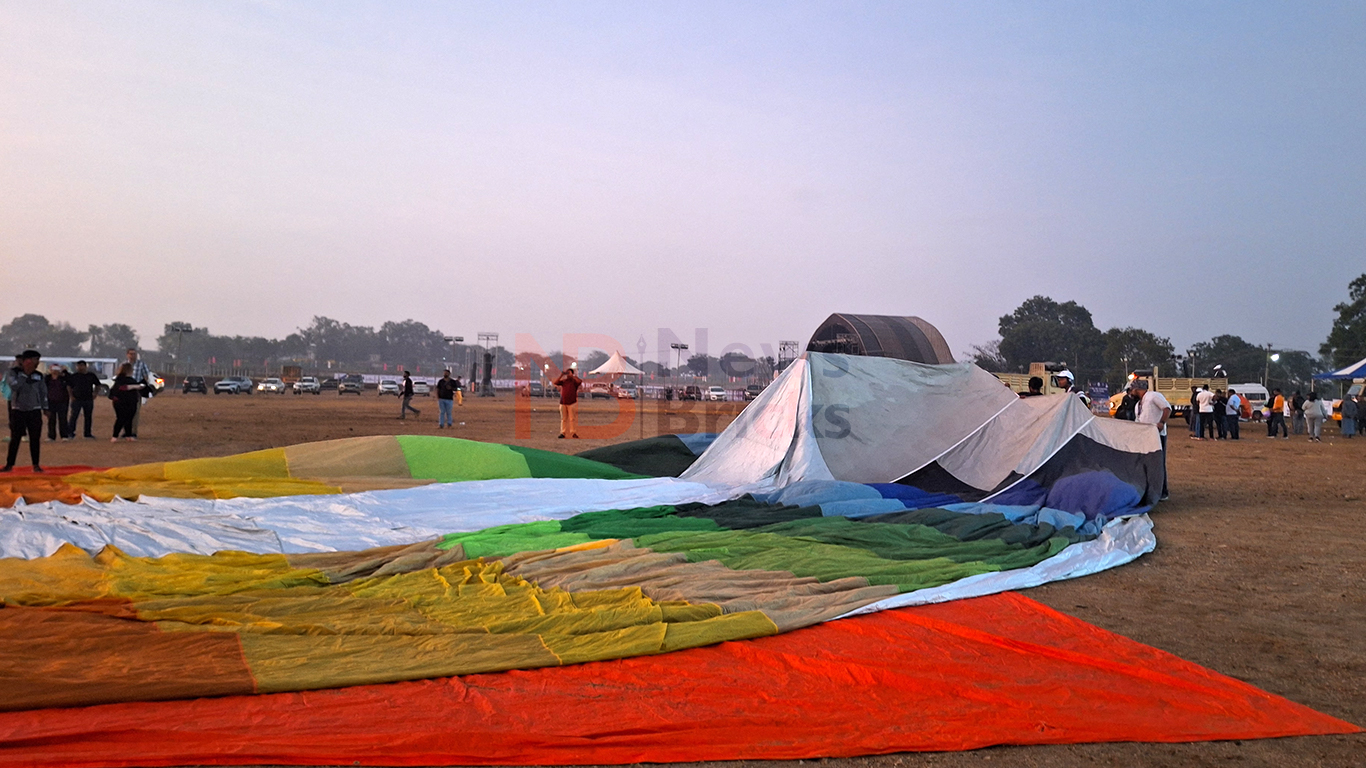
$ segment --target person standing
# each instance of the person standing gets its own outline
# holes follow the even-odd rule
[[[451,427],[453,423],[453,404],[456,390],[457,382],[451,378],[451,373],[448,368],[436,385],[437,400],[439,408],[438,429]]]
[[[1189,406],[1186,412],[1186,416],[1188,424],[1188,429],[1192,438],[1198,439],[1200,435],[1200,431],[1198,405],[1198,398],[1199,388],[1196,386],[1192,386],[1189,398]]]
[[[11,369],[4,378],[9,390],[9,410],[10,442],[8,447],[6,464],[1,471],[12,472],[23,438],[27,436],[30,443],[29,452],[34,472],[43,472],[40,459],[43,419],[43,412],[47,407],[47,385],[42,374],[36,371],[42,355],[35,350],[29,349],[18,355],[19,365]]]
[[[1307,423],[1307,429],[1310,442],[1321,442],[1322,427],[1324,422],[1331,414],[1331,404],[1326,410],[1325,406],[1329,401],[1320,399],[1316,391],[1311,391],[1303,405],[1303,417]]]
[[[1158,429],[1162,451],[1164,477],[1162,491],[1159,500],[1167,500],[1169,496],[1166,473],[1167,463],[1167,424],[1172,410],[1169,402],[1161,393],[1149,390],[1149,382],[1145,379],[1136,379],[1132,382],[1131,390],[1137,397],[1135,408],[1135,422],[1155,425]]]
[[[74,439],[79,414],[84,414],[84,423],[83,438],[94,439],[92,432],[92,421],[94,401],[100,385],[99,377],[88,370],[88,364],[83,360],[76,363],[76,371],[68,375],[67,382],[70,395],[70,414],[68,420],[69,431]]]
[[[1216,389],[1213,403],[1214,407],[1213,418],[1217,428],[1217,439],[1222,440],[1227,439],[1227,396],[1223,389]]]
[[[1215,398],[1214,393],[1210,391],[1208,385],[1203,385],[1197,394],[1195,403],[1198,407],[1198,421],[1196,440],[1202,439],[1207,431],[1210,438],[1216,437],[1214,414],[1215,410],[1214,405]]]
[[[1290,404],[1292,409],[1291,418],[1292,416],[1291,430],[1293,434],[1298,435],[1304,434],[1306,427],[1304,408],[1305,399],[1298,390],[1293,393]]]
[[[1234,440],[1239,440],[1240,418],[1243,405],[1243,398],[1233,389],[1228,390],[1226,409],[1227,431],[1229,439]]]
[[[1279,431],[1288,439],[1288,430],[1285,423],[1284,412],[1286,405],[1284,396],[1279,388],[1274,388],[1268,416],[1268,432],[1267,437],[1274,439]]]
[[[1133,382],[1130,383],[1124,394],[1113,415],[1114,419],[1132,421],[1136,421],[1136,410],[1137,404],[1142,396],[1142,392],[1135,388]]]
[[[1359,411],[1357,399],[1356,395],[1349,395],[1342,400],[1341,407],[1341,414],[1342,418],[1340,428],[1342,436],[1347,439],[1352,439],[1356,433],[1357,429],[1357,420]]]
[[[137,436],[143,395],[147,393],[151,385],[151,375],[149,369],[135,348],[128,348],[126,352],[127,364],[131,366],[131,378],[136,382],[142,385],[141,394],[135,403],[130,423],[131,431],[128,435],[135,439]]]
[[[416,416],[420,416],[420,410],[410,405],[414,393],[414,389],[412,380],[409,372],[405,370],[403,373],[402,398],[402,402],[399,419],[405,420],[407,411],[411,410]]]
[[[133,377],[134,365],[126,362],[121,367],[110,388],[109,397],[113,404],[115,415],[115,421],[110,442],[118,442],[121,431],[125,441],[133,441],[137,439],[134,424],[141,399],[146,386]]]
[[[1032,376],[1028,381],[1028,390],[1019,394],[1019,398],[1024,398],[1040,396],[1044,394],[1042,390],[1043,384],[1043,378],[1036,376]]]
[[[561,427],[559,438],[571,437],[577,439],[577,393],[583,382],[576,374],[573,367],[563,372],[553,383],[560,388],[561,395],[560,399]]]
[[[460,376],[455,376],[454,381],[455,401],[457,406],[463,406],[463,393],[464,387]]]
[[[48,423],[48,441],[69,440],[73,437],[69,430],[67,414],[70,399],[66,373],[60,365],[50,365],[45,383],[47,387],[48,399],[47,415]]]

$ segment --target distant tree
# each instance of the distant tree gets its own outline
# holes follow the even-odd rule
[[[718,359],[712,356],[699,354],[696,354],[688,358],[684,368],[698,377],[710,377],[714,371],[718,370],[719,363]]]
[[[1233,383],[1260,381],[1267,362],[1267,348],[1252,344],[1235,335],[1222,335],[1215,337],[1209,341],[1196,343],[1191,348],[1195,355],[1195,376],[1211,376],[1216,365],[1222,366]],[[1288,353],[1282,352],[1283,361]]]
[[[607,362],[611,356],[600,350],[594,350],[580,359],[580,368],[584,374],[586,374]]]
[[[718,365],[723,374],[729,377],[743,378],[754,374],[756,369],[756,361],[749,356],[737,351],[725,353],[718,361]]]
[[[1007,372],[1011,369],[1009,364],[1000,351],[1000,338],[986,343],[978,345],[971,345],[968,351],[963,356],[970,362],[987,371],[994,372]]]
[[[1170,340],[1139,328],[1111,328],[1102,335],[1104,342],[1102,356],[1106,371],[1106,380],[1115,388],[1122,386],[1131,370],[1168,364],[1174,351]],[[1169,376],[1171,371],[1165,371]]]
[[[1104,370],[1102,355],[1104,341],[1101,333],[1094,325],[1090,311],[1073,301],[1059,303],[1048,297],[1037,295],[1025,301],[1012,314],[1001,317],[999,321],[1000,342],[999,349],[1009,371],[1026,372],[1031,362],[1066,362],[1082,383],[1102,378]]]
[[[1338,304],[1332,308],[1338,314],[1326,341],[1320,347],[1320,354],[1327,358],[1332,369],[1342,368],[1366,357],[1366,274],[1362,274],[1349,283],[1349,301]]]
[[[105,325],[88,325],[88,334],[90,338],[90,357],[123,357],[128,348],[139,348],[139,338],[137,333],[129,326],[125,324],[109,324]]]
[[[33,348],[46,355],[60,356],[77,355],[81,353],[79,349],[87,335],[65,322],[51,323],[43,315],[26,314],[15,318],[9,323],[0,327],[0,355],[8,355],[11,360],[13,355],[27,348]]]

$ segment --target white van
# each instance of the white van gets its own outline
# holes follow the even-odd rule
[[[102,390],[97,395],[102,396],[106,395],[113,382],[118,366],[125,360],[114,358],[75,357],[50,357],[44,356],[41,361],[42,372],[46,373],[50,365],[61,365],[63,369],[69,372],[75,372],[75,362],[82,360],[86,362],[88,371],[95,374],[99,377]]]
[[[1248,400],[1253,412],[1260,412],[1266,405],[1269,399],[1269,394],[1266,388],[1259,383],[1246,383],[1244,384],[1231,384],[1226,388],[1233,390],[1242,397]]]

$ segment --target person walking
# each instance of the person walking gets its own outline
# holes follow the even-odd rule
[[[44,472],[40,460],[43,419],[43,412],[47,407],[47,385],[42,374],[36,371],[42,354],[29,348],[17,357],[19,364],[8,371],[4,379],[9,391],[8,406],[10,437],[3,473],[12,471],[23,439],[27,435],[30,445],[29,449],[33,472]]]
[[[59,365],[50,365],[45,383],[48,393],[48,406],[46,410],[48,423],[48,441],[69,440],[74,436],[69,430],[67,414],[70,399],[66,371]]]
[[[1229,389],[1227,394],[1226,409],[1226,430],[1229,440],[1239,440],[1240,419],[1243,405],[1243,398],[1234,389]]]
[[[1331,416],[1331,405],[1324,407],[1329,401],[1320,399],[1316,391],[1311,391],[1303,404],[1303,416],[1307,424],[1307,429],[1310,442],[1321,442],[1321,434],[1324,421]]]
[[[68,419],[69,431],[74,439],[79,415],[84,414],[84,423],[83,438],[94,439],[92,432],[92,421],[95,397],[100,385],[99,377],[88,370],[88,364],[82,360],[75,363],[76,371],[68,375],[67,383],[70,394],[70,413]]]
[[[121,367],[110,388],[109,397],[113,404],[115,419],[111,442],[118,442],[121,433],[125,441],[137,441],[135,423],[140,402],[145,390],[146,385],[134,378],[134,367],[132,363],[125,362]]]
[[[437,400],[439,408],[438,429],[449,428],[453,425],[453,405],[457,383],[451,376],[451,372],[448,368],[436,385]]]
[[[1273,388],[1273,397],[1270,403],[1268,418],[1268,438],[1275,439],[1279,430],[1288,440],[1288,430],[1285,423],[1284,411],[1286,406],[1284,397],[1280,388]]]
[[[1342,436],[1347,439],[1352,439],[1356,433],[1357,429],[1357,422],[1359,410],[1356,395],[1349,395],[1342,400],[1341,407],[1341,414],[1342,418],[1340,428]]]
[[[457,406],[463,406],[463,396],[464,386],[460,376],[454,376],[455,400]]]
[[[403,373],[402,398],[402,402],[399,419],[406,420],[406,412],[411,410],[416,416],[420,416],[420,410],[411,405],[411,401],[414,394],[414,389],[412,380],[409,372],[405,370]]]
[[[1166,472],[1167,462],[1167,424],[1172,410],[1169,402],[1161,393],[1149,390],[1149,382],[1145,379],[1135,379],[1131,385],[1131,390],[1137,397],[1135,408],[1135,422],[1145,424],[1151,424],[1157,427],[1161,443],[1164,474],[1162,491],[1159,500],[1167,500],[1169,496]]]
[[[561,427],[559,438],[571,437],[577,439],[577,392],[583,383],[572,367],[564,371],[553,383],[560,388],[561,395],[560,399]]]

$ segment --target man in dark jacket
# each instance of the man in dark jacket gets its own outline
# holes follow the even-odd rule
[[[439,409],[438,429],[449,428],[453,425],[453,404],[458,384],[456,380],[452,379],[450,370],[446,369],[442,378],[437,381],[436,390]]]
[[[99,376],[88,370],[88,365],[84,360],[76,362],[76,371],[68,375],[67,383],[71,398],[70,402],[69,429],[70,433],[74,438],[79,414],[84,414],[84,425],[83,438],[94,439],[92,432],[92,418],[94,402],[100,386]]]
[[[414,395],[414,389],[410,374],[406,369],[403,373],[402,398],[402,404],[400,412],[400,420],[406,419],[406,412],[410,410],[416,415],[420,417],[420,410],[411,406],[411,400]]]
[[[46,410],[48,417],[48,441],[69,440],[74,436],[69,431],[67,415],[69,400],[67,373],[58,365],[51,365],[46,378],[48,405]]]
[[[10,392],[9,409],[10,442],[5,466],[0,471],[7,472],[12,471],[23,438],[27,436],[30,443],[30,456],[34,472],[43,472],[40,461],[43,413],[47,406],[47,386],[43,376],[37,369],[41,356],[39,352],[30,349],[23,352],[18,358],[19,364],[7,372],[5,380]]]

